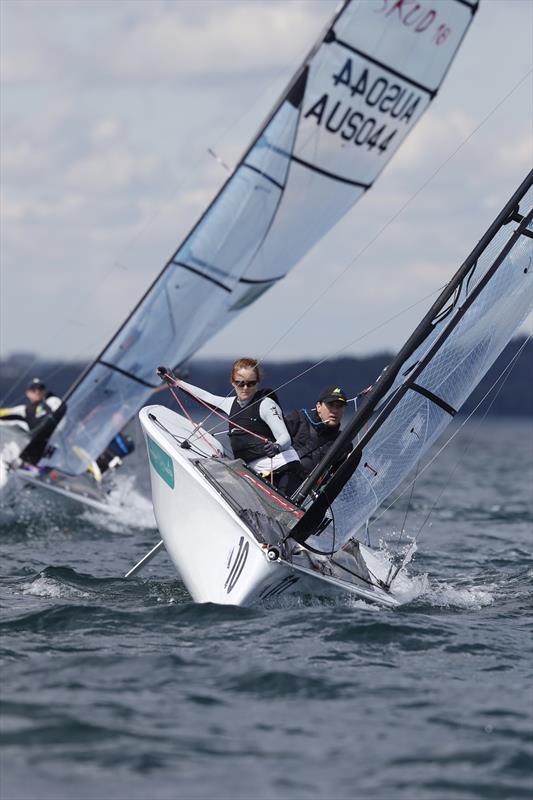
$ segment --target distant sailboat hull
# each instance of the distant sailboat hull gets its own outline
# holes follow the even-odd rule
[[[167,551],[193,600],[228,605],[248,606],[290,595],[333,597],[348,595],[390,606],[400,604],[394,594],[379,587],[379,580],[386,580],[390,564],[380,561],[370,549],[359,546],[358,559],[371,562],[372,577],[369,581],[340,578],[329,561],[315,556],[303,549],[289,561],[278,557],[275,548],[259,538],[224,496],[224,490],[206,477],[201,467],[212,456],[221,457],[220,444],[211,436],[166,407],[150,406],[141,410],[139,417],[145,435],[150,462],[153,505],[157,523]],[[190,449],[180,445],[184,441],[193,441]],[[346,564],[342,568],[347,576],[351,574]],[[344,563],[351,557],[343,554]]]
[[[9,491],[12,484],[17,482],[28,488],[43,490],[48,493],[71,500],[77,505],[81,504],[98,510],[107,512],[116,510],[117,506],[109,501],[108,491],[96,482],[92,476],[87,473],[76,476],[71,476],[54,469],[41,469],[29,466],[16,466],[21,460],[17,458],[29,441],[29,433],[22,426],[3,422],[0,426],[0,490],[4,499],[4,493]]]

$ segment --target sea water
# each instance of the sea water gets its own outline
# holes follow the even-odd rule
[[[92,799],[250,798],[342,798],[450,800],[531,798],[533,783],[532,761],[533,425],[530,421],[475,422],[451,442],[434,464],[417,479],[410,503],[407,494],[368,529],[374,544],[405,524],[406,545],[418,532],[417,551],[408,568],[413,588],[412,597],[401,609],[385,609],[352,600],[337,603],[290,601],[264,608],[245,609],[192,603],[163,552],[132,581],[121,577],[158,539],[151,509],[144,455],[140,447],[117,478],[117,492],[128,498],[128,509],[112,517],[44,498],[38,491],[24,490],[2,509],[2,746],[1,800]]]

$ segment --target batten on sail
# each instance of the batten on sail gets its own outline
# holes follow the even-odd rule
[[[50,442],[51,454],[43,463],[74,475],[86,469],[71,447],[82,447],[93,459],[151,395],[155,364],[180,365],[242,310],[274,285],[340,220],[373,183],[435,95],[476,10],[477,2],[454,0],[436,5],[424,0],[407,10],[402,3],[347,0],[339,9],[224,186],[129,317],[67,396],[68,412]]]

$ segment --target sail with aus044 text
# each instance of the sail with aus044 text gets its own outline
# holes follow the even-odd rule
[[[533,175],[531,171],[443,292],[392,363],[379,379],[364,405],[339,437],[330,452],[303,484],[296,499],[302,501],[314,490],[315,498],[292,531],[290,536],[321,551],[334,551],[343,546],[416,465],[446,427],[533,308]],[[356,443],[349,457],[326,482],[321,482],[339,451],[350,441]],[[316,535],[328,515],[331,521],[324,531]]]
[[[450,0],[446,3],[422,0],[411,6],[392,0],[345,0],[336,13],[224,186],[120,329],[67,395],[67,413],[50,440],[48,455],[41,463],[73,475],[84,471],[87,465],[75,454],[80,448],[94,458],[146,401],[156,387],[153,368],[160,363],[180,365],[237,314],[283,278],[299,259],[340,219],[369,188],[435,96],[477,9],[477,0]]]

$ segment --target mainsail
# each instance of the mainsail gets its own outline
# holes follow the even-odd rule
[[[319,493],[291,533],[294,538],[322,551],[331,551],[342,547],[415,466],[442,432],[533,309],[533,170],[520,186],[373,389],[366,402],[339,438],[330,452],[316,468],[301,488],[298,498],[301,502],[312,490]],[[328,472],[337,451],[361,437],[343,465],[321,486],[321,480]],[[333,521],[323,533],[315,536],[328,511]]]
[[[95,458],[147,400],[155,388],[154,367],[160,363],[180,365],[235,316],[283,278],[302,256],[337,223],[369,188],[435,96],[477,9],[478,0],[451,0],[445,4],[421,0],[412,6],[390,0],[346,0],[336,13],[224,186],[114,337],[68,393],[66,416],[50,440],[50,455],[42,463],[72,474],[82,473],[87,465],[77,457],[74,446]]]

